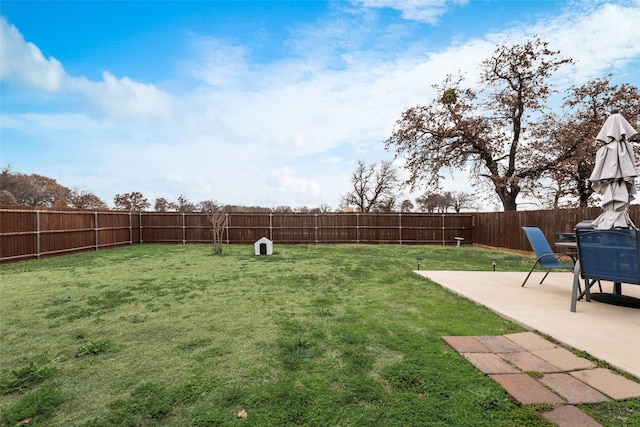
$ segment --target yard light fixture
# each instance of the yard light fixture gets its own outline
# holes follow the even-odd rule
[[[423,258],[418,257],[416,258],[417,264],[417,270],[420,270],[420,263],[422,259]]]
[[[495,258],[493,258],[491,259],[492,263],[493,271],[496,271],[496,265],[497,259]]]

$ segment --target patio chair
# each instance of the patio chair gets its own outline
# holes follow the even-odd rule
[[[575,258],[570,255],[554,253],[549,244],[541,229],[534,227],[522,227],[536,255],[536,260],[525,279],[521,287],[524,287],[531,274],[538,264],[542,267],[548,270],[540,282],[541,285],[551,270],[558,269],[573,271],[575,263]],[[571,258],[573,262],[572,265],[562,264],[558,261],[562,257],[567,257]]]
[[[576,301],[585,296],[587,301],[591,300],[590,288],[593,284],[598,283],[600,291],[594,299],[612,304],[633,307],[640,307],[637,298],[622,296],[621,287],[622,283],[640,285],[640,232],[634,229],[614,229],[598,230],[591,227],[577,227],[576,232],[577,249],[579,259],[574,270],[574,276],[571,306],[571,311],[576,312]],[[612,294],[603,294],[601,280],[614,282],[614,290]],[[580,275],[585,279],[585,292],[581,291],[580,284]]]

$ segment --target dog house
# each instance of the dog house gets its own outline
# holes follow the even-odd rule
[[[255,253],[256,256],[265,255],[273,255],[273,243],[269,238],[263,237],[254,243]]]

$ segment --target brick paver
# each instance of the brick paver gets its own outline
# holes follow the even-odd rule
[[[549,349],[554,348],[558,346],[542,337],[532,332],[524,332],[520,333],[508,334],[504,336],[522,347],[527,350],[531,351]]]
[[[602,427],[602,425],[581,411],[581,410],[574,406],[559,406],[550,411],[541,413],[542,416],[549,421],[563,427]]]
[[[523,351],[524,352],[506,353],[500,353],[499,356],[514,365],[522,371],[526,371],[542,373],[558,372],[559,370],[556,366],[552,365],[529,352]]]
[[[441,338],[459,353],[473,353],[477,352],[484,353],[488,353],[492,351],[474,337],[470,336],[445,336]]]
[[[565,348],[557,347],[556,348],[532,351],[533,354],[548,362],[553,365],[558,367],[560,371],[570,371],[574,370],[595,368],[595,365],[590,361],[584,358],[575,355]]]
[[[640,397],[640,383],[632,381],[620,375],[616,374],[605,368],[598,368],[596,369],[576,371],[569,373],[574,377],[616,400],[626,399],[634,397]]]
[[[588,385],[568,374],[564,373],[554,373],[543,375],[540,381],[565,399],[571,404],[592,403],[606,402],[609,398],[603,394]]]
[[[521,352],[525,349],[513,341],[503,336],[477,336],[476,339],[489,348],[493,352],[498,353]]]
[[[463,356],[473,364],[478,369],[485,374],[512,373],[512,374],[521,373],[518,369],[506,362],[500,357],[493,353],[464,353]]]
[[[516,374],[495,374],[489,376],[505,388],[506,392],[523,405],[538,403],[559,404],[564,402],[560,397],[543,386],[542,384],[526,374],[520,373]]]

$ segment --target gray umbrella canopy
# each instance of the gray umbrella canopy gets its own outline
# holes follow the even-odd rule
[[[597,229],[628,228],[636,228],[628,214],[628,206],[635,198],[636,193],[635,178],[639,176],[636,165],[633,151],[628,139],[637,133],[621,114],[614,112],[607,119],[596,139],[605,143],[596,153],[596,163],[593,171],[589,179],[595,191],[603,196],[602,205],[603,213],[591,223]]]

